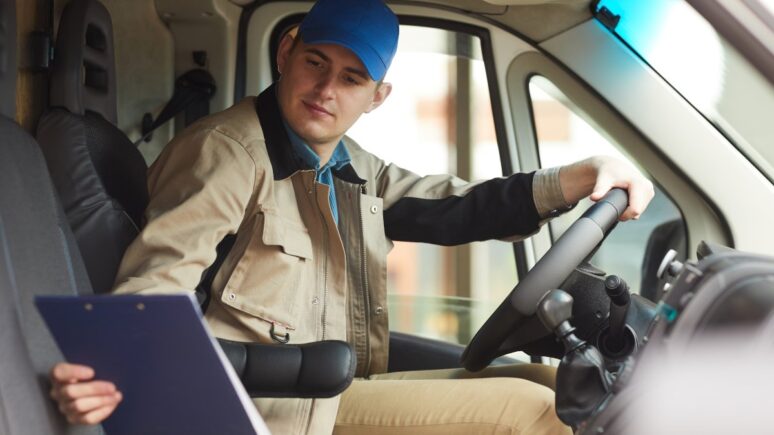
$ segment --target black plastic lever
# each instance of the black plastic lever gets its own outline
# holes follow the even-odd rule
[[[609,352],[616,354],[624,350],[626,346],[626,318],[631,299],[629,289],[629,287],[624,280],[615,275],[610,275],[605,280],[605,288],[610,301],[609,328],[604,345]]]
[[[597,411],[601,405],[609,395],[613,379],[611,375],[605,368],[605,360],[598,350],[575,336],[569,320],[571,315],[573,300],[572,296],[561,290],[551,290],[540,302],[537,313],[544,325],[555,333],[558,339],[563,342],[566,353],[562,359],[557,370],[556,409],[557,416],[568,425],[576,426]]]

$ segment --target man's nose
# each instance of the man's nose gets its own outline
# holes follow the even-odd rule
[[[334,74],[327,73],[320,76],[315,87],[316,92],[323,98],[327,99],[332,97],[335,91],[334,84],[335,86],[334,78]]]

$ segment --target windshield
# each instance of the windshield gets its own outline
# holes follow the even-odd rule
[[[770,179],[774,179],[774,87],[754,68],[697,12],[684,0],[600,0],[596,6],[596,17],[609,27],[690,103],[708,119]],[[770,10],[772,0],[747,0]]]

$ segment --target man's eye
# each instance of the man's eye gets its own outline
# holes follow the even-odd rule
[[[321,62],[318,61],[313,59],[307,59],[307,64],[308,64],[314,67],[318,68],[321,66]]]
[[[352,76],[345,76],[344,79],[346,83],[351,85],[355,85],[359,84],[358,80],[356,79]]]

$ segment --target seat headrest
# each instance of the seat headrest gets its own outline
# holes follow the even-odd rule
[[[0,0],[0,115],[5,116],[11,119],[15,119],[16,81],[17,77],[16,48],[16,19],[15,0]]]
[[[112,23],[108,10],[98,0],[73,0],[66,5],[62,14],[56,41],[52,68],[49,97],[51,106],[63,107],[75,114],[84,115],[86,111],[98,113],[113,124],[117,124],[116,82]]]

